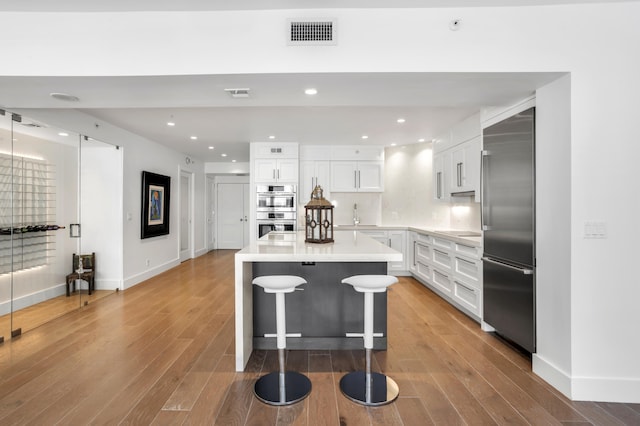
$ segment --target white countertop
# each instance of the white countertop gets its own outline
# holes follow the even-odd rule
[[[252,261],[290,261],[294,262],[303,261],[326,262],[379,262],[402,261],[403,254],[365,235],[352,230],[334,230],[334,242],[321,244],[315,243],[306,243],[304,231],[288,232],[271,232],[235,254],[236,259],[243,262]]]
[[[369,231],[374,231],[378,230],[382,231],[391,230],[404,230],[413,231],[424,234],[443,237],[463,244],[467,244],[471,246],[478,247],[482,247],[482,239],[481,235],[476,236],[462,235],[458,235],[461,233],[475,233],[480,234],[480,231],[471,231],[444,229],[426,227],[422,227],[395,225],[356,225],[340,225],[333,228],[340,230]]]

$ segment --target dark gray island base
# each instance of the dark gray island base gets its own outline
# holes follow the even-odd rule
[[[305,278],[308,283],[299,287],[304,290],[286,294],[286,334],[298,333],[301,337],[287,337],[287,349],[326,350],[363,349],[362,337],[346,337],[346,333],[364,333],[364,295],[355,291],[350,285],[342,284],[340,280],[353,275],[385,275],[387,271],[387,262],[254,262],[252,266],[252,277],[267,275],[296,275]],[[266,293],[259,286],[253,286],[253,349],[276,349],[276,337],[264,337],[266,333],[275,336],[275,295]],[[374,338],[374,349],[387,349],[387,292],[374,294],[374,333],[384,336]]]

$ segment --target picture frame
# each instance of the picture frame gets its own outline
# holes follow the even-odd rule
[[[144,239],[169,234],[170,226],[170,189],[171,179],[170,177],[146,171],[142,171],[142,204],[141,239]]]

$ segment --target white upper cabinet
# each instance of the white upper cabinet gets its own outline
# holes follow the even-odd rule
[[[457,193],[468,193],[473,192],[477,202],[479,201],[480,185],[481,140],[480,135],[476,137],[452,148],[451,153],[450,186],[450,191],[453,196]]]
[[[384,192],[384,149],[380,147],[359,146],[331,146],[331,192]]]
[[[256,159],[254,164],[255,180],[256,182],[265,183],[297,183],[298,179],[298,159]]]
[[[325,199],[330,199],[331,185],[330,176],[331,172],[330,161],[324,160],[315,161],[311,160],[302,160],[300,163],[300,181],[299,179],[300,190],[298,196],[299,204],[306,204],[310,199],[311,194],[314,188],[318,185],[322,187],[323,191],[323,195]]]
[[[479,202],[480,198],[481,130],[479,112],[460,122],[447,132],[444,133],[434,140],[433,149],[433,185],[434,199],[441,201],[449,201],[453,198],[472,195],[474,201]]]
[[[384,188],[383,183],[384,169],[384,163],[380,161],[331,161],[331,192],[383,192]]]
[[[254,181],[258,183],[298,183],[298,144],[294,143],[283,143],[279,144],[271,143],[251,143],[251,154],[253,165]]]

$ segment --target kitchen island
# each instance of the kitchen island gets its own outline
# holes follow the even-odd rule
[[[352,231],[335,231],[334,243],[322,244],[305,243],[305,232],[271,232],[235,254],[235,320],[236,342],[236,371],[243,371],[254,347],[275,348],[275,338],[265,337],[275,332],[275,309],[271,295],[265,295],[261,289],[251,285],[254,276],[287,274],[303,276],[309,283],[300,287],[304,290],[288,294],[286,298],[287,322],[287,333],[300,333],[300,337],[289,338],[286,345],[290,348],[305,349],[349,349],[362,347],[361,339],[348,337],[342,332],[362,333],[363,297],[349,286],[340,283],[341,278],[358,274],[386,274],[387,262],[403,260],[401,253],[363,234]],[[386,348],[386,293],[376,294],[375,306],[376,320],[373,331],[384,335],[377,339],[377,349]]]

